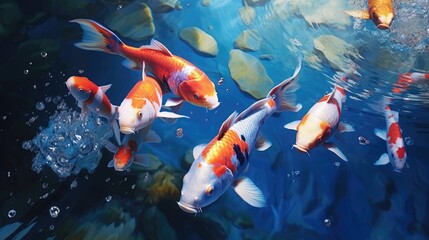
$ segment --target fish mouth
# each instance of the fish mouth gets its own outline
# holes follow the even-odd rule
[[[307,153],[308,155],[308,149],[305,148],[295,144],[291,147],[294,148],[303,153]]]
[[[217,102],[216,104],[212,106],[207,108],[208,110],[212,110],[216,108],[220,105],[220,102]]]
[[[390,26],[389,25],[384,23],[381,23],[377,25],[377,28],[382,30],[386,30],[386,29],[390,31]]]
[[[188,213],[191,213],[195,214],[202,211],[200,210],[202,209],[197,209],[196,207],[183,203],[179,202],[177,202],[178,206],[184,211]]]
[[[120,131],[124,134],[133,134],[135,133],[134,128],[126,127],[120,127]]]

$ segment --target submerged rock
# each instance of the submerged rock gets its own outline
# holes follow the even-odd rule
[[[129,5],[114,12],[113,14],[106,18],[105,23],[110,29],[118,31],[121,35],[134,40],[139,41],[150,38],[154,35],[155,29],[151,10],[146,4],[139,2],[134,2]]]
[[[18,31],[22,21],[23,21],[23,14],[17,3],[14,1],[2,1],[0,4],[0,41],[3,40]]]
[[[208,7],[210,5],[211,1],[212,0],[201,0],[201,4],[206,7]]]
[[[250,6],[260,6],[265,4],[270,1],[268,0],[244,0],[244,3]]]
[[[245,25],[250,25],[252,23],[256,16],[256,13],[253,7],[245,6],[239,10],[239,13],[240,17]]]
[[[240,215],[239,213],[233,223],[235,226],[241,229],[250,229],[254,227],[253,221],[251,217],[246,213],[245,212],[241,212]]]
[[[234,47],[245,51],[256,51],[260,49],[262,41],[262,39],[258,32],[257,32],[253,30],[244,30],[240,35],[234,42]]]
[[[266,72],[264,67],[257,58],[240,50],[231,50],[228,65],[231,75],[233,79],[239,86],[241,90],[246,92],[258,99],[265,97],[266,95],[273,86],[273,82]]]
[[[142,222],[147,224],[143,224],[143,231],[145,235],[150,239],[177,239],[175,231],[170,225],[165,216],[155,205],[144,212]]]
[[[181,10],[181,7],[178,0],[145,0],[142,2],[144,2],[156,13],[165,13],[173,11],[175,9]]]
[[[50,3],[49,8],[52,14],[53,15],[58,17],[73,18],[84,18],[92,16],[97,13],[100,9],[96,2],[92,0],[78,0],[80,1],[72,0],[52,0],[48,2]]]
[[[349,44],[345,41],[335,36],[331,35],[323,35],[313,40],[314,47],[318,52],[315,53],[321,53],[328,62],[331,67],[336,70],[348,69],[349,67],[348,59],[353,58],[361,58],[357,50],[353,45]]]
[[[185,153],[182,160],[182,167],[185,169],[189,169],[192,164],[194,160],[193,154],[193,150],[192,149],[188,149]]]
[[[179,34],[180,38],[199,53],[206,54],[210,56],[216,56],[219,50],[218,49],[217,43],[215,39],[213,37],[206,33],[202,30],[196,27],[189,27],[181,30]]]

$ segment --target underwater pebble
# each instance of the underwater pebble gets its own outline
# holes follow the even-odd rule
[[[324,220],[324,224],[326,227],[330,227],[331,225],[331,220],[330,219],[326,219]]]
[[[37,102],[36,105],[36,109],[40,111],[44,110],[45,108],[45,104],[42,102]]]
[[[53,218],[57,218],[60,212],[60,209],[56,206],[52,206],[49,210],[50,216]]]
[[[366,145],[370,143],[371,142],[364,137],[363,136],[359,136],[358,139],[359,144],[364,145]]]
[[[9,210],[8,215],[9,218],[12,218],[16,216],[16,211],[14,209],[10,209],[12,210]]]
[[[189,28],[184,28],[179,32],[179,36],[181,40],[182,40],[199,53],[210,56],[215,56],[217,55],[219,51],[218,46],[216,41],[213,37],[197,27],[187,27]]]
[[[407,146],[411,146],[415,143],[414,142],[411,137],[405,137],[404,139]]]
[[[109,195],[105,197],[105,201],[108,202],[110,202],[112,200],[112,196]]]
[[[178,128],[176,131],[176,137],[178,138],[182,138],[183,136],[183,129],[182,128]]]
[[[48,53],[44,51],[39,54],[44,58],[46,58],[48,55]]]

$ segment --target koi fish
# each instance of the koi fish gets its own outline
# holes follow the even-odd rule
[[[108,167],[114,167],[116,171],[123,171],[129,168],[132,163],[138,164],[144,167],[148,167],[150,164],[150,158],[145,154],[137,154],[140,148],[143,143],[160,143],[161,141],[160,137],[156,133],[150,129],[151,125],[135,133],[125,135],[119,147],[116,146],[110,142],[106,143],[106,147],[110,152],[114,153],[113,159],[108,163]]]
[[[382,30],[386,29],[390,30],[390,26],[395,16],[393,4],[393,0],[368,0],[368,10],[359,10],[345,11],[345,13],[353,17],[365,19],[371,19],[376,26],[378,28]]]
[[[171,100],[171,105],[181,105],[184,100],[192,104],[210,109],[214,109],[220,104],[218,100],[217,93],[213,83],[204,72],[186,60],[178,56],[173,55],[165,46],[152,38],[150,45],[144,45],[139,48],[129,46],[124,43],[112,32],[103,26],[94,21],[85,19],[76,19],[71,21],[79,24],[84,31],[82,42],[74,44],[79,48],[88,50],[99,51],[119,55],[125,58],[124,65],[132,69],[141,69],[143,60],[150,68],[155,77],[160,80],[160,85],[166,88],[180,98]]]
[[[407,73],[399,75],[397,82],[395,83],[395,87],[391,90],[395,93],[399,94],[407,90],[409,85],[413,83],[425,80],[428,80],[429,82],[429,73],[422,73],[414,72],[411,72]]]
[[[157,117],[170,119],[183,118],[189,118],[189,117],[169,112],[160,112],[162,101],[162,91],[157,81],[153,78],[145,74],[145,64],[143,61],[142,74],[142,80],[137,82],[131,90],[118,108],[118,119],[121,133],[130,134],[150,125]]]
[[[291,122],[285,125],[285,128],[297,131],[296,143],[292,146],[301,152],[309,153],[307,152],[321,144],[329,150],[345,161],[347,161],[346,156],[331,142],[326,142],[334,132],[338,129],[340,133],[354,131],[353,127],[340,121],[342,106],[346,99],[346,93],[344,89],[338,85],[334,87],[332,92],[324,96],[314,105],[312,107],[301,120]]]
[[[68,79],[65,83],[71,94],[78,102],[78,106],[82,109],[82,113],[87,114],[89,111],[94,112],[108,119],[111,124],[115,137],[118,143],[120,143],[120,134],[118,124],[116,120],[117,106],[111,104],[110,101],[105,93],[111,86],[111,84],[103,86],[98,86],[86,77],[73,76],[68,78]]]
[[[403,169],[406,163],[407,156],[401,130],[398,123],[399,117],[398,112],[391,110],[387,104],[385,110],[385,116],[387,128],[387,133],[385,130],[377,129],[374,130],[375,135],[379,137],[387,142],[387,153],[382,154],[378,160],[373,165],[384,165],[390,162],[392,164],[394,171],[399,172]]]
[[[261,207],[265,206],[265,199],[261,190],[248,178],[240,175],[246,171],[249,166],[249,158],[250,154],[254,148],[261,151],[265,150],[271,146],[271,143],[264,139],[259,132],[260,126],[275,112],[288,111],[297,111],[301,108],[301,104],[295,105],[292,104],[295,97],[293,93],[297,90],[296,79],[301,67],[301,61],[292,76],[285,80],[271,90],[266,98],[258,101],[241,113],[233,112],[224,122],[221,127],[217,136],[209,143],[196,146],[193,150],[194,161],[189,170],[184,177],[180,200],[177,205],[184,211],[190,213],[197,213],[202,211],[202,208],[212,203],[216,200],[226,191],[229,186],[232,186],[238,195],[249,204],[255,207]]]

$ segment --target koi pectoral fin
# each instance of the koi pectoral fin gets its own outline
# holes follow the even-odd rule
[[[109,151],[113,153],[116,153],[118,149],[118,147],[111,142],[109,141],[108,140],[105,146],[105,148]]]
[[[296,132],[297,128],[297,127],[300,122],[300,120],[296,120],[296,121],[291,122],[285,125],[284,124],[284,128],[292,130],[295,130]]]
[[[269,140],[266,139],[266,138],[260,131],[257,137],[255,145],[255,149],[259,151],[264,151],[273,145],[272,144]]]
[[[330,151],[332,152],[342,159],[342,160],[347,161],[348,161],[347,157],[341,152],[342,151],[337,148],[339,147],[336,147],[334,143],[330,142],[326,142],[322,145],[325,147]]]
[[[387,153],[383,153],[385,154],[382,154],[378,160],[373,164],[375,165],[385,165],[389,163],[389,158]]]
[[[114,167],[114,160],[112,160],[114,159],[110,160],[107,166],[107,167],[112,168]]]
[[[251,206],[260,208],[266,206],[266,201],[264,196],[262,192],[249,178],[245,177],[241,177],[234,181],[232,185],[236,193],[245,201]]]
[[[340,122],[338,126],[338,129],[340,133],[348,132],[352,132],[356,130],[349,124],[342,122]]]
[[[139,165],[145,168],[148,168],[150,166],[151,162],[151,156],[146,154],[138,154],[135,156],[134,163]]]
[[[344,13],[350,16],[362,19],[370,19],[370,15],[368,10],[348,10],[344,11]]]
[[[385,130],[379,129],[375,128],[377,129],[374,129],[374,134],[380,138],[386,141],[386,136],[387,134]]]

